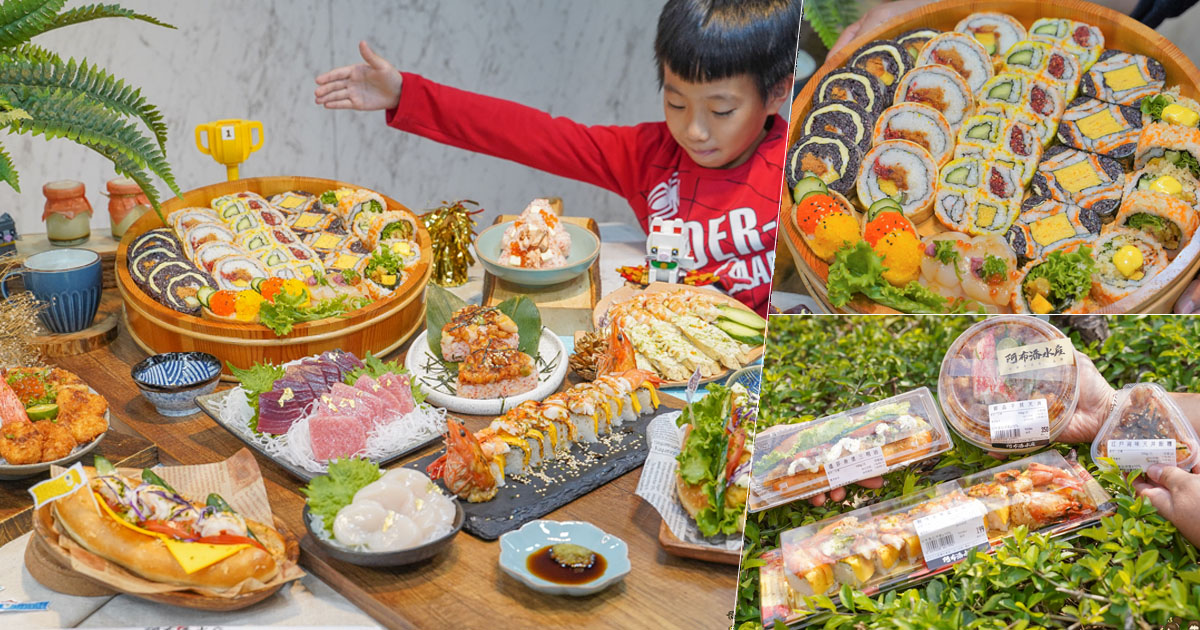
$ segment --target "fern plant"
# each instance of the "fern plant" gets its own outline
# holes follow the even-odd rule
[[[844,29],[858,19],[858,8],[855,2],[850,2],[846,0],[805,0],[804,7],[806,20],[816,33],[827,48],[832,47]]]
[[[159,192],[151,182],[151,174],[160,178],[176,195],[179,191],[166,158],[167,129],[159,111],[142,96],[140,91],[86,60],[65,59],[31,41],[34,37],[55,29],[103,18],[126,18],[174,29],[172,25],[114,4],[92,4],[64,10],[65,0],[0,0],[0,126],[13,134],[41,135],[47,139],[66,138],[101,154],[112,162],[117,172],[136,181],[157,210],[160,200]],[[0,146],[0,179],[19,192],[19,176],[10,155]]]

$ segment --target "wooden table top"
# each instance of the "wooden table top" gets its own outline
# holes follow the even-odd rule
[[[385,571],[345,564],[323,554],[305,531],[301,516],[305,498],[298,492],[302,484],[268,459],[258,457],[274,512],[301,540],[301,564],[385,626],[395,628],[725,628],[735,600],[736,567],[680,558],[666,554],[656,541],[661,520],[656,511],[635,495],[640,468],[547,515],[550,520],[586,520],[627,542],[633,571],[620,583],[596,595],[580,598],[542,595],[503,574],[498,565],[499,543],[481,541],[464,532],[457,537],[450,549],[427,564]],[[225,459],[245,446],[201,412],[182,419],[159,416],[130,379],[129,368],[146,356],[122,329],[121,335],[111,345],[80,356],[55,358],[51,361],[80,375],[110,402],[112,424],[116,429],[136,433],[156,444],[163,459],[186,464],[207,463]],[[473,429],[484,425],[486,418],[465,418]],[[680,407],[682,401],[666,396],[663,404]],[[413,460],[435,449],[413,455]]]

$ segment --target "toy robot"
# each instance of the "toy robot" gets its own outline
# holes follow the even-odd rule
[[[648,279],[649,283],[658,282],[677,283],[681,281],[683,272],[697,268],[700,264],[691,256],[690,243],[685,222],[679,219],[669,219],[653,218],[650,223],[650,230],[647,240]]]

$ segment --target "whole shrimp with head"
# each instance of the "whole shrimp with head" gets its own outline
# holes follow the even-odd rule
[[[432,479],[441,479],[450,491],[472,503],[490,501],[498,492],[500,472],[492,459],[486,454],[482,443],[461,421],[451,418],[447,418],[446,453],[428,465],[427,472]]]

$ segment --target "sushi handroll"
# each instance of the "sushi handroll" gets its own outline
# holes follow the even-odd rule
[[[1190,205],[1196,205],[1198,200],[1197,191],[1200,187],[1200,183],[1189,171],[1162,160],[1158,160],[1127,176],[1123,197],[1137,190],[1152,191],[1181,199]]]
[[[970,35],[975,38],[992,58],[999,59],[1016,43],[1027,38],[1027,33],[1022,24],[1012,16],[1003,13],[987,12],[970,14],[956,25],[955,31]]]
[[[912,69],[898,84],[894,103],[915,102],[927,104],[943,114],[953,130],[957,131],[963,120],[973,113],[975,105],[974,95],[964,79],[952,69],[938,65],[930,65]]]
[[[1194,128],[1200,125],[1200,104],[1189,98],[1180,95],[1178,85],[1168,90],[1145,98],[1141,102],[1140,107],[1143,113],[1143,126],[1148,126],[1152,123],[1162,123]]]
[[[1099,28],[1088,24],[1067,19],[1042,18],[1034,22],[1028,30],[1030,39],[1043,41],[1059,45],[1076,57],[1080,62],[1082,70],[1086,71],[1095,63],[1104,49],[1105,39]]]
[[[1070,103],[1059,124],[1057,138],[1065,145],[1109,157],[1125,163],[1134,157],[1142,127],[1142,117],[1140,111],[1131,107],[1108,103],[1087,97],[1079,97]]]
[[[1080,94],[1108,102],[1135,107],[1138,107],[1143,99],[1161,92],[1165,83],[1165,70],[1160,62],[1152,58],[1116,50],[1106,50],[1100,57],[1096,64],[1083,76],[1080,85]]]
[[[1092,286],[1092,273],[1094,266],[1091,249],[1085,240],[1069,241],[1040,259],[1032,261],[1023,268],[1019,276],[1020,280],[1014,289],[1010,306],[1018,313],[1052,314],[1085,312],[1087,308],[1087,298]]]
[[[931,39],[923,48],[915,63],[916,67],[934,64],[949,67],[965,79],[972,93],[977,93],[994,74],[990,53],[972,36],[958,32],[945,32]]]
[[[217,241],[204,244],[195,251],[194,261],[204,272],[211,272],[216,262],[222,257],[234,255],[247,255],[248,252],[236,244]]]
[[[332,214],[323,212],[303,212],[293,216],[290,225],[291,229],[301,234],[305,234],[323,231],[330,226],[336,217]]]
[[[919,145],[903,140],[888,140],[877,145],[864,157],[856,184],[859,202],[865,207],[885,198],[895,199],[903,209],[903,214],[914,223],[919,223],[929,217],[932,208],[938,171],[937,166],[929,152]]]
[[[940,112],[927,105],[919,103],[901,103],[885,109],[876,122],[872,138],[873,144],[877,145],[888,140],[900,139],[916,143],[929,151],[936,165],[941,166],[951,159],[955,144],[954,137],[949,124]]]
[[[538,380],[538,371],[533,359],[528,355],[514,349],[490,349],[485,347],[472,351],[459,367],[456,392],[459,396],[475,399],[490,399],[510,397],[530,391],[536,387]]]
[[[863,152],[869,150],[871,143],[871,135],[874,127],[875,117],[857,105],[840,102],[835,102],[816,107],[809,112],[802,126],[802,134],[806,136],[816,133],[841,136],[854,143]]]
[[[1082,74],[1079,60],[1066,50],[1043,41],[1025,40],[1014,45],[1007,53],[1001,65],[1004,71],[1022,74],[1043,80],[1057,88],[1068,101],[1075,97]]]
[[[211,274],[218,288],[231,290],[244,289],[249,287],[254,278],[269,278],[269,272],[261,262],[249,256],[226,256],[217,260],[213,267]]]
[[[891,90],[872,74],[858,68],[848,67],[835,70],[824,76],[814,93],[813,100],[814,107],[836,102],[851,103],[877,117],[891,103]]]
[[[894,94],[897,84],[913,66],[914,58],[901,46],[892,40],[876,40],[865,45],[852,55],[849,66],[859,68],[874,76]]]
[[[291,215],[299,214],[304,212],[311,208],[317,200],[316,195],[305,191],[289,191],[272,196],[268,199],[268,203],[273,207],[284,213]]]
[[[1052,120],[1051,128],[1055,128],[1066,107],[1066,101],[1060,91],[1048,83],[1023,74],[1007,72],[995,76],[984,85],[979,94],[980,108],[990,103],[1008,105],[1025,110],[1039,118]]]
[[[1155,163],[1166,163],[1189,171],[1194,178],[1200,178],[1200,129],[1163,123],[1148,124],[1138,138],[1134,156],[1134,166],[1139,169]]]
[[[853,189],[862,158],[862,154],[857,145],[843,137],[826,135],[819,133],[801,137],[790,149],[787,157],[786,170],[788,189],[792,190],[800,180],[807,176],[815,176],[825,183],[828,188],[844,195],[849,195]]]
[[[1027,237],[1035,255],[1026,257],[1036,257],[1045,252],[1051,251],[1068,242],[1083,238],[1087,238],[1100,233],[1103,226],[1101,218],[1094,211],[1058,201],[1050,200],[1024,212],[1019,222],[1028,228]]]
[[[1191,240],[1200,224],[1200,216],[1195,207],[1177,198],[1150,191],[1135,191],[1124,199],[1114,225],[1121,227],[1127,227],[1143,231],[1159,243],[1172,258]]]
[[[1094,257],[1096,264],[1091,295],[1100,306],[1106,306],[1123,298],[1148,283],[1169,264],[1168,256],[1160,244],[1139,230],[1127,228],[1116,228],[1101,236],[1095,245]]]
[[[906,32],[898,36],[895,40],[908,54],[911,58],[915,60],[929,40],[941,33],[939,30],[930,28],[918,28]]]
[[[1107,157],[1063,146],[1055,146],[1046,151],[1034,177],[1033,190],[1038,191],[1034,198],[1044,196],[1091,210],[1105,220],[1111,220],[1119,209],[1125,185],[1125,173],[1119,162]]]

